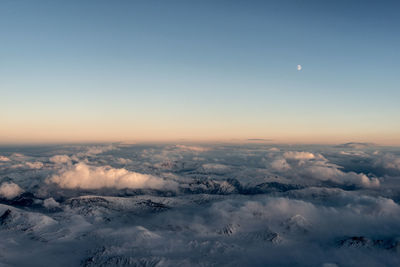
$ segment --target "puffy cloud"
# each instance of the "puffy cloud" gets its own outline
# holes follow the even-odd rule
[[[118,158],[116,161],[121,164],[127,164],[132,163],[132,160],[124,158]]]
[[[29,168],[34,169],[40,169],[44,167],[42,166],[44,166],[42,162],[27,162],[25,163]]]
[[[15,161],[23,161],[27,159],[28,157],[21,153],[14,153],[10,156],[9,157],[9,158]]]
[[[87,151],[83,153],[78,153],[80,157],[81,156],[91,156],[103,153],[114,149],[118,149],[118,148],[112,145],[106,145],[102,146],[91,146],[87,147]]]
[[[30,161],[24,162],[20,161],[20,163],[15,164],[11,166],[10,167],[14,169],[20,169],[18,168],[25,169],[27,168],[32,169],[41,169],[45,166],[44,165],[43,163],[38,161],[34,162],[28,162]]]
[[[400,214],[400,208],[398,204],[397,204],[391,199],[380,197],[377,198],[368,196],[360,196],[357,198],[353,199],[353,201],[347,204],[346,208],[350,209],[353,212],[364,215],[381,216],[388,216],[393,215]]]
[[[290,165],[288,163],[285,159],[277,159],[273,161],[272,161],[270,165],[271,165],[271,168],[275,169],[273,170],[283,171],[291,169]]]
[[[330,182],[344,186],[354,186],[364,188],[371,188],[380,186],[380,181],[376,178],[370,178],[363,173],[347,172],[342,171],[340,166],[330,163],[325,157],[318,153],[313,153],[304,151],[300,152],[296,151],[286,151],[282,155],[272,154],[263,161],[267,161],[267,166],[276,171],[284,177],[301,178],[298,182],[310,185],[314,183],[317,180]]]
[[[159,162],[172,161],[170,160],[177,161],[182,161],[185,157],[189,157],[195,155],[211,150],[211,148],[207,147],[188,145],[183,145],[177,144],[179,145],[170,145],[163,147],[157,147],[145,149],[142,152],[140,157],[145,158],[152,162]]]
[[[0,155],[0,161],[7,162],[5,161],[9,161],[11,160],[7,157],[3,156]]]
[[[288,159],[303,160],[313,159],[317,157],[312,153],[308,152],[306,152],[288,151],[283,154],[284,158]]]
[[[51,162],[57,164],[64,164],[71,163],[71,158],[67,155],[56,155],[54,156],[49,159],[50,161]]]
[[[1,184],[0,189],[0,196],[7,199],[12,199],[20,195],[23,191],[24,190],[17,185],[17,184],[10,182],[5,182]]]
[[[310,177],[314,180],[327,181],[332,182],[339,185],[348,186],[364,187],[369,188],[377,187],[381,184],[377,178],[370,178],[366,175],[362,173],[349,172],[345,172],[340,169],[341,167],[335,164],[330,163],[325,157],[318,153],[314,153],[303,151],[287,151],[281,156],[271,155],[269,166],[274,170],[279,171],[282,176],[300,177],[304,182],[308,183],[311,182]]]
[[[374,163],[374,165],[377,167],[381,167],[390,171],[400,172],[400,157],[398,157],[392,154],[384,154],[381,156],[379,156],[379,153],[375,153],[375,155],[378,155],[378,159],[377,157]]]
[[[322,166],[310,166],[305,168],[302,172],[307,176],[311,176],[312,178],[324,181],[331,181],[339,184],[346,185],[355,185],[361,187],[378,187],[380,184],[379,180],[375,178],[369,178],[364,174],[360,174],[353,172],[344,172],[333,166],[326,166],[320,165]]]
[[[117,148],[112,145],[107,145],[105,146],[90,146],[87,151],[86,154],[89,155],[95,155],[103,153]]]
[[[75,157],[79,158],[82,157],[95,156],[99,154],[106,153],[104,152],[110,151],[116,149],[116,150],[120,149],[118,147],[111,144],[109,145],[104,145],[90,146],[86,146],[82,147],[85,149],[80,149],[84,151],[82,151],[73,156],[73,158]]]
[[[52,198],[48,198],[43,201],[43,206],[48,209],[52,209],[57,208],[61,205],[60,204]]]
[[[168,181],[151,175],[132,172],[122,168],[120,169],[104,166],[97,167],[88,165],[85,163],[81,162],[73,165],[48,179],[47,182],[51,182],[57,184],[61,187],[71,189],[75,188],[86,189],[91,189],[110,188],[123,189],[127,188],[132,189],[168,189],[172,190],[177,188],[177,184],[173,181]]]

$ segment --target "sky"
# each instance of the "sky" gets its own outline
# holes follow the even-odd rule
[[[198,141],[266,139],[279,143],[337,143],[355,141],[400,146],[400,82],[400,3],[396,1],[149,1],[57,1],[19,1],[3,0],[0,4],[0,143],[131,141],[158,141],[189,140]]]

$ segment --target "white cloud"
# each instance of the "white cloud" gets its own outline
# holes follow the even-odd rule
[[[44,167],[42,166],[44,166],[42,162],[27,162],[25,163],[29,168],[34,169],[40,169]]]
[[[297,70],[300,71],[302,70],[302,66],[300,65],[301,64],[297,65]]]
[[[313,153],[304,151],[300,152],[296,151],[286,151],[281,158],[281,156],[276,157],[272,155],[272,161],[268,164],[274,170],[282,172],[281,175],[285,176],[300,177],[302,181],[308,183],[309,178],[322,181],[329,181],[339,185],[350,186],[354,185],[355,186],[365,188],[369,188],[378,187],[380,184],[379,180],[375,178],[370,178],[363,173],[347,172],[340,170],[341,167],[335,164],[331,164],[324,156],[318,153]]]
[[[22,160],[26,158],[26,156],[20,153],[14,153],[11,155],[11,159],[12,158],[16,160]]]
[[[132,160],[124,158],[118,158],[117,161],[118,163],[123,164],[128,164],[132,163]]]
[[[118,147],[115,146],[111,144],[109,145],[90,146],[85,146],[84,148],[85,150],[74,155],[76,157],[84,157],[93,156],[104,153],[105,152],[116,149],[118,150]]]
[[[354,185],[362,187],[378,187],[380,184],[379,180],[375,178],[369,178],[364,174],[360,174],[353,172],[344,172],[340,170],[333,166],[313,165],[315,166],[310,166],[304,169],[303,173],[306,176],[311,176],[312,178],[324,181],[331,181],[339,184],[348,185]]]
[[[303,160],[312,159],[316,158],[316,157],[313,153],[307,152],[306,152],[288,151],[283,154],[284,158],[289,159]]]
[[[11,160],[7,157],[3,156],[0,155],[0,161],[7,162],[5,161],[9,161]]]
[[[10,182],[5,182],[1,184],[0,189],[0,196],[7,199],[12,199],[20,195],[23,191],[17,184]]]
[[[272,161],[270,165],[271,165],[271,167],[275,170],[281,171],[288,170],[291,168],[287,161],[284,159],[277,159],[273,161]]]
[[[108,145],[104,146],[92,146],[88,147],[87,152],[84,154],[89,155],[95,155],[100,154],[114,149],[118,149],[115,146],[111,145]]]
[[[376,159],[374,163],[375,167],[381,167],[388,170],[397,171],[395,172],[400,171],[400,157],[398,157],[392,154],[384,154]],[[379,156],[379,154],[377,153],[375,154]]]
[[[362,157],[366,157],[369,155],[363,151],[340,151],[339,153],[340,155],[351,156]]]
[[[48,209],[51,209],[56,208],[60,206],[60,204],[52,198],[48,198],[43,201],[43,206]]]
[[[111,188],[122,189],[126,188],[135,189],[147,188],[150,189],[176,189],[177,185],[175,182],[162,179],[151,175],[134,172],[129,171],[123,168],[119,169],[106,166],[102,166],[98,167],[94,166],[90,166],[82,162],[80,162],[65,169],[58,174],[51,177],[46,181],[58,184],[60,187],[72,189],[74,188],[89,189]]]
[[[57,164],[62,164],[71,163],[71,158],[67,155],[56,155],[54,156],[49,159],[50,161],[51,162]]]

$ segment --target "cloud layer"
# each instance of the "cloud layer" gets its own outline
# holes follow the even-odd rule
[[[236,145],[222,144],[183,145],[167,144],[136,144],[119,146],[101,145],[58,146],[42,148],[2,148],[2,152],[11,160],[0,162],[0,236],[2,250],[0,264],[20,266],[30,265],[51,266],[115,266],[126,265],[149,266],[298,266],[399,266],[400,230],[400,149],[353,145],[331,146],[270,145],[265,143]],[[30,251],[26,255],[19,251]]]

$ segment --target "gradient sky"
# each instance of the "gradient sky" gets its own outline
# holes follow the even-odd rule
[[[331,143],[353,141],[360,141],[400,145],[400,1],[394,1],[198,1],[56,1],[33,1],[3,0],[0,4],[0,143],[146,140],[225,140],[255,138],[272,139],[277,142]],[[302,64],[303,70],[297,71],[297,64]]]

